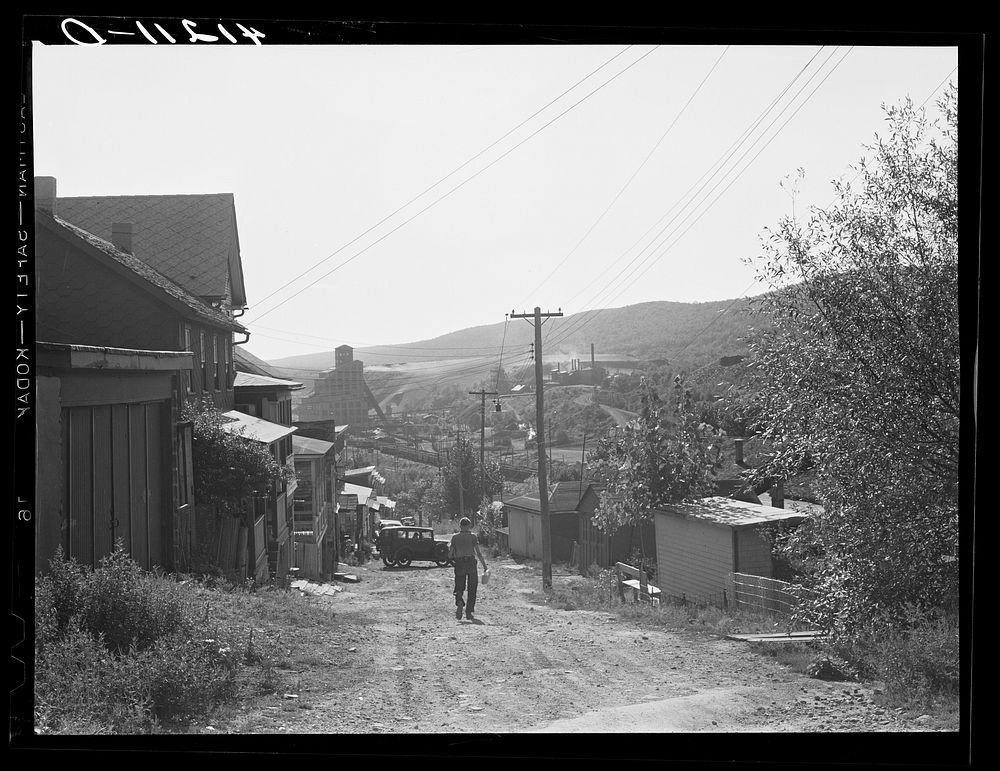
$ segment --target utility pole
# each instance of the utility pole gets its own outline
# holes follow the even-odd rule
[[[462,457],[459,446],[460,435],[460,431],[456,429],[456,444],[455,448],[456,452],[456,457],[458,461],[458,472],[457,476],[458,480],[460,510],[459,515],[460,520],[464,515],[464,494],[462,478]]]
[[[550,590],[552,586],[551,529],[549,512],[545,457],[542,344],[541,327],[544,319],[563,316],[560,308],[558,313],[542,313],[540,307],[536,306],[532,314],[516,314],[512,311],[509,318],[533,319],[534,335],[535,341],[534,346],[536,385],[536,438],[537,444],[542,556],[542,576],[543,590]]]
[[[495,396],[499,396],[498,392],[488,392],[484,390],[468,392],[471,395],[477,395],[481,396],[481,426],[480,459],[481,494],[485,495],[485,459],[484,455],[485,439],[485,399],[487,395]],[[477,522],[478,506],[473,512],[472,519],[474,526]]]

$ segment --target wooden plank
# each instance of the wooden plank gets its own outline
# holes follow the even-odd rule
[[[146,416],[145,405],[129,405],[128,412],[129,428],[130,486],[131,509],[133,514],[132,525],[132,540],[130,550],[133,559],[141,566],[149,569],[148,550],[148,508],[147,503],[148,489],[146,433]]]
[[[124,404],[114,404],[111,409],[112,474],[114,489],[114,498],[113,505],[115,520],[115,538],[123,541],[126,549],[131,549],[132,523],[129,465],[128,423],[128,407]]]
[[[640,587],[640,581],[633,579],[628,579],[621,582],[622,584],[638,591]],[[653,595],[657,595],[661,593],[660,588],[647,583],[646,588],[649,594]]]
[[[117,527],[115,520],[113,493],[113,466],[112,462],[111,407],[107,405],[92,408],[93,501],[94,521],[94,558],[95,562],[109,555],[113,550]]]
[[[91,413],[90,408],[69,408],[63,416],[68,425],[68,506],[66,514],[69,526],[69,555],[84,565],[94,565],[94,546],[92,495],[92,456]]]
[[[161,404],[153,403],[146,406],[147,468],[148,479],[147,492],[147,510],[148,514],[147,543],[148,564],[151,569],[155,565],[164,566],[163,533],[163,500],[171,482],[164,485],[165,468],[162,435],[162,419]]]
[[[798,632],[800,633],[782,634],[732,635],[727,635],[726,639],[737,641],[750,642],[807,642],[826,638],[828,634],[820,632]]]

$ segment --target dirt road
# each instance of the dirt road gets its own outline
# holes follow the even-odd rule
[[[546,604],[537,569],[494,558],[489,586],[481,586],[476,622],[454,619],[451,569],[419,564],[390,570],[375,562],[356,571],[362,580],[333,595],[312,597],[318,615],[307,646],[294,636],[282,674],[289,688],[210,730],[242,733],[559,732],[702,732],[919,731],[927,728],[875,703],[871,685],[822,682],[793,672],[770,657],[753,654],[746,644],[695,631],[645,628],[606,612],[558,610]],[[555,573],[555,585],[582,579]]]

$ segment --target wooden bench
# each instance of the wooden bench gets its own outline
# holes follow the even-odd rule
[[[643,600],[655,604],[659,604],[661,592],[659,588],[649,583],[645,572],[624,563],[616,562],[616,573],[620,597],[624,602],[626,586],[632,590],[633,601]],[[624,578],[627,574],[631,578]]]

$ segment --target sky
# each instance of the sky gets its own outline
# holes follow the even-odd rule
[[[418,341],[467,327],[502,322],[509,311],[562,310],[564,314],[658,300],[706,302],[760,293],[751,264],[768,227],[834,201],[833,180],[854,178],[852,167],[886,125],[883,107],[909,97],[933,115],[947,80],[957,80],[957,48],[793,45],[578,45],[42,46],[31,47],[35,175],[56,176],[59,196],[231,192],[235,201],[249,309],[240,320],[252,331],[248,351],[267,360],[333,349]]]

